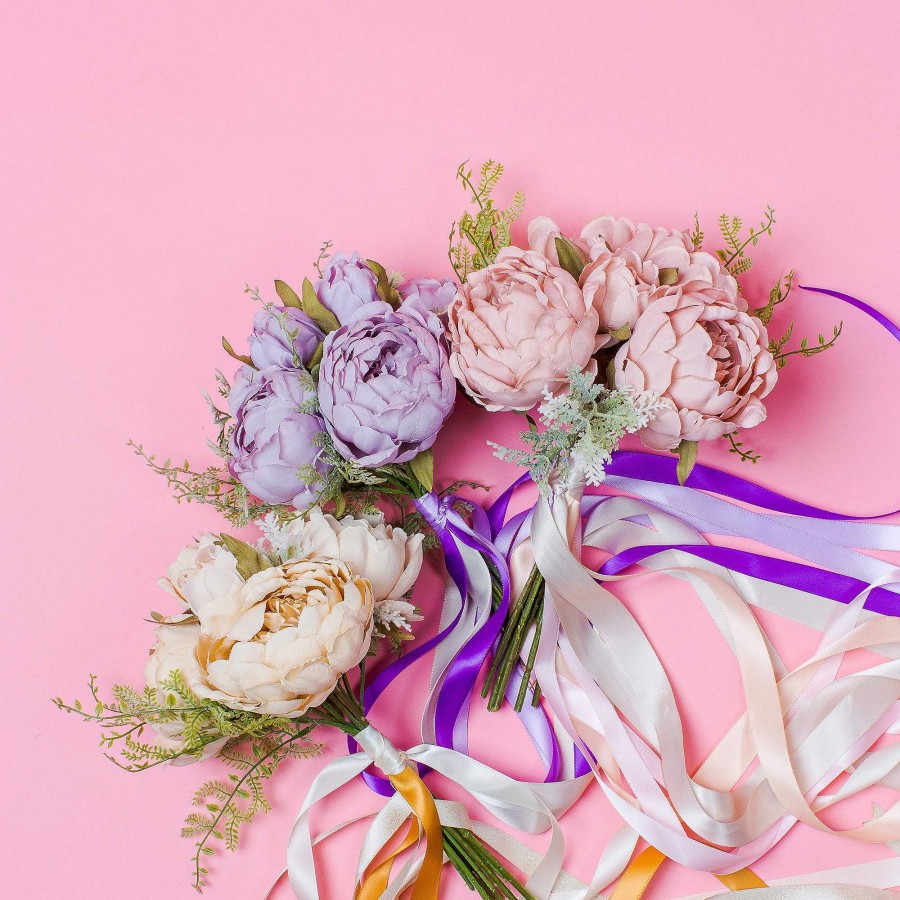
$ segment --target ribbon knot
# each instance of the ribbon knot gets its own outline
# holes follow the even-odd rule
[[[414,500],[414,505],[428,524],[439,535],[446,531],[448,514],[451,508],[446,499],[442,498],[436,493],[432,491]]]
[[[548,477],[548,485],[553,496],[567,497],[579,501],[583,495],[587,484],[587,474],[585,468],[573,460],[567,465],[555,468]]]
[[[386,736],[370,724],[367,728],[355,735],[355,740],[372,761],[374,765],[388,777],[398,775],[408,767],[408,760],[406,754],[399,750]]]

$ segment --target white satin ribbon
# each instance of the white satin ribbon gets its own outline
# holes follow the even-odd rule
[[[323,769],[312,783],[297,817],[288,845],[288,874],[296,896],[302,900],[319,900],[319,891],[313,856],[314,843],[309,824],[309,812],[315,804],[347,784],[374,762],[387,774],[396,774],[406,764],[422,764],[440,773],[458,785],[503,822],[521,831],[534,834],[551,831],[550,845],[530,873],[527,886],[530,892],[542,900],[550,900],[561,876],[565,842],[557,816],[571,805],[584,789],[591,776],[584,776],[575,780],[548,784],[520,782],[469,757],[449,749],[423,744],[401,753],[376,729],[371,726],[356,736],[356,741],[366,751],[335,760]],[[375,820],[360,852],[358,877],[396,831],[395,822],[386,818]],[[415,877],[411,870],[403,877]],[[411,812],[406,806],[404,818]]]
[[[538,504],[531,525],[533,552],[548,584],[536,674],[548,702],[572,738],[597,759],[593,769],[605,793],[627,822],[663,853],[693,868],[729,873],[750,864],[774,845],[797,820],[831,832],[816,815],[821,809],[872,784],[883,783],[895,771],[896,758],[883,750],[866,756],[874,741],[896,725],[900,698],[900,670],[895,659],[838,679],[843,654],[855,649],[884,650],[894,657],[900,648],[900,621],[867,615],[861,609],[865,594],[833,618],[814,658],[786,674],[727,569],[674,553],[656,569],[692,583],[734,652],[743,681],[748,712],[722,743],[731,752],[717,751],[693,778],[687,772],[681,722],[670,683],[649,641],[626,608],[599,582],[640,576],[601,577],[580,564],[580,512],[577,496],[559,494]],[[678,521],[639,501],[618,497],[598,507],[597,520],[586,523],[584,542],[617,553],[643,529],[643,543],[702,543],[704,538]],[[873,842],[900,838],[900,814],[895,807],[878,821],[839,833]],[[830,796],[820,795],[829,782],[860,762],[854,781]],[[897,573],[885,563],[879,570],[879,581],[897,580]],[[774,592],[771,585],[757,584],[751,592],[758,598]],[[650,520],[653,531],[631,520],[637,515]],[[800,592],[778,589],[780,602]],[[735,789],[750,767],[750,777]]]

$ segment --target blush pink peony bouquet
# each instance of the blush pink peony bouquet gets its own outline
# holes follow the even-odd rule
[[[839,333],[811,348],[805,340],[798,351],[785,349],[792,329],[773,341],[766,330],[774,310],[788,298],[794,274],[778,281],[765,302],[752,311],[737,279],[751,267],[748,249],[773,230],[774,212],[768,207],[764,221],[743,237],[739,218],[720,217],[723,247],[709,253],[696,216],[693,229],[670,229],[609,215],[593,218],[576,236],[566,237],[553,219],[540,215],[527,226],[528,247],[496,250],[497,236],[506,236],[502,218],[485,198],[471,180],[471,173],[460,171],[480,212],[459,226],[459,244],[450,250],[462,285],[447,314],[451,367],[465,393],[490,411],[538,409],[543,429],[533,425],[521,435],[524,450],[492,444],[500,458],[529,469],[534,481],[546,491],[552,481],[567,485],[577,499],[585,485],[599,485],[620,439],[636,432],[647,447],[678,454],[677,479],[684,485],[695,463],[700,442],[724,438],[743,461],[757,462],[759,455],[745,448],[738,435],[766,419],[765,401],[778,382],[778,372],[792,354],[813,355],[832,346]],[[539,638],[544,578],[534,566],[511,611],[482,691],[492,709],[500,709],[521,655],[525,661],[521,683],[528,683]],[[528,635],[532,635],[531,653],[523,653]],[[521,690],[516,705],[521,708],[526,692]]]

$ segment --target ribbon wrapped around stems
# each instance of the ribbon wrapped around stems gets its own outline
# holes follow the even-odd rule
[[[539,502],[531,515],[517,517],[511,547],[533,537],[534,558],[546,581],[544,618],[535,670],[548,703],[572,738],[583,748],[606,795],[630,825],[665,854],[690,867],[720,873],[734,872],[758,859],[798,820],[829,831],[817,815],[823,808],[872,784],[890,783],[900,756],[890,747],[867,753],[877,739],[896,726],[900,699],[900,672],[894,659],[842,679],[836,677],[844,653],[856,648],[898,655],[900,623],[862,612],[872,588],[865,586],[826,628],[818,654],[794,672],[786,673],[753,616],[732,572],[708,560],[688,558],[682,549],[657,558],[653,567],[693,584],[737,657],[749,711],[695,776],[687,774],[681,723],[669,681],[650,643],[626,609],[602,584],[625,576],[591,572],[580,563],[582,541],[621,555],[631,545],[652,544],[658,554],[671,545],[691,549],[707,543],[691,526],[642,502],[626,498],[592,498],[584,523],[578,486],[557,485],[553,495]],[[740,585],[751,603],[769,595],[781,609],[801,593],[796,586],[769,584],[744,575]],[[896,840],[900,821],[896,807],[878,821],[843,833],[866,841]],[[859,763],[849,781],[833,795],[822,792],[838,775]],[[818,603],[817,628],[835,609]],[[881,582],[898,579],[891,567],[883,563]]]
[[[418,841],[419,831],[425,836],[424,849],[398,876],[404,887],[413,884],[413,900],[432,900],[436,898],[443,856],[440,826],[448,824],[413,766],[420,765],[438,772],[450,779],[506,824],[526,833],[552,832],[549,847],[531,871],[525,888],[539,900],[555,898],[554,891],[566,881],[562,868],[565,841],[557,816],[571,805],[584,789],[583,779],[548,784],[520,782],[456,751],[424,743],[402,753],[381,732],[370,726],[354,737],[363,751],[332,761],[314,780],[297,817],[288,846],[288,876],[298,900],[317,900],[320,896],[313,856],[314,841],[309,826],[310,809],[356,777],[373,764],[387,776],[399,794],[385,809],[402,810],[400,799],[407,804],[400,824],[388,816],[375,819],[364,842],[357,872],[357,897],[366,899],[397,895],[397,885],[390,887],[390,865],[369,867],[410,815],[417,819],[402,846],[406,849]]]

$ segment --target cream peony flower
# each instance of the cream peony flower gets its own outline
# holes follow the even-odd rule
[[[281,530],[283,538],[292,549],[295,556],[319,556],[337,558],[347,563],[356,574],[368,580],[371,584],[375,602],[397,600],[410,592],[419,574],[423,561],[423,534],[407,535],[403,529],[385,524],[383,514],[379,513],[362,518],[346,516],[339,520],[315,506],[305,515],[291,520]]]
[[[373,622],[373,592],[368,580],[354,574],[346,563],[331,558],[317,557],[289,562],[260,571],[245,580],[224,561],[206,566],[186,583],[186,593],[201,625],[196,651],[202,678],[191,687],[198,696],[216,700],[231,708],[283,716],[298,716],[327,699],[340,676],[362,661],[370,644]]]
[[[218,547],[214,559],[204,565],[183,582],[182,591],[189,608],[198,618],[205,632],[226,635],[239,618],[244,602],[243,592],[246,582],[237,570],[237,560],[231,552]]]
[[[145,683],[157,691],[163,704],[169,694],[162,685],[176,670],[180,671],[186,684],[192,689],[203,680],[203,675],[196,656],[196,650],[200,635],[200,627],[196,624],[162,625],[156,629],[157,642],[152,649],[145,667]],[[169,723],[158,723],[153,726],[157,736],[155,744],[159,747],[180,752],[186,748],[183,738],[183,721]],[[205,745],[201,756],[187,755],[173,759],[171,764],[182,765],[208,758],[215,755],[228,739],[221,739]]]
[[[183,591],[184,585],[189,578],[195,574],[205,565],[215,560],[217,554],[223,549],[216,544],[217,539],[216,535],[209,533],[204,533],[198,541],[182,550],[176,559],[168,568],[166,577],[158,579],[157,583],[159,587],[186,603]]]

